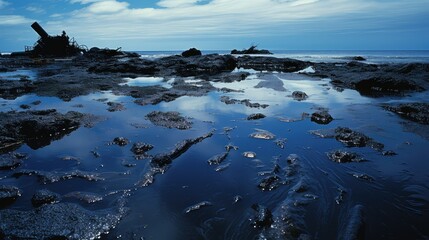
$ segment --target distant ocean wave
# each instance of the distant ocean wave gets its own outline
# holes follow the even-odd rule
[[[274,50],[272,55],[261,55],[264,56],[269,56],[281,58],[291,58],[304,61],[321,62],[348,62],[352,57],[359,56],[366,58],[366,63],[375,63],[379,64],[386,63],[410,63],[414,62],[421,63],[429,63],[429,50],[421,50],[411,51],[407,50],[379,51],[339,51],[329,50],[325,51],[293,50]],[[137,51],[141,56],[142,58],[153,59],[179,54],[183,51]],[[217,53],[220,54],[228,54],[231,52],[227,50],[202,50],[203,54]]]

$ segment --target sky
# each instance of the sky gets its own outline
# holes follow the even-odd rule
[[[39,37],[30,26],[36,20],[50,35],[59,35],[64,30],[80,44],[89,47],[111,48],[135,51],[183,50],[193,47],[204,50],[221,50],[242,49],[256,43],[260,49],[279,50],[429,50],[429,0],[32,0],[0,0],[0,52],[23,51],[25,46],[32,46]]]

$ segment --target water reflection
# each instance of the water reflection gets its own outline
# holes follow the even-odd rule
[[[17,170],[26,169],[65,172],[73,170],[95,172],[106,180],[96,182],[87,182],[81,179],[71,179],[44,185],[31,176],[11,178],[13,171],[3,171],[0,177],[0,183],[13,184],[23,189],[23,195],[11,208],[31,209],[30,200],[34,190],[45,188],[63,194],[75,191],[93,192],[105,196],[112,192],[126,190],[132,192],[127,205],[132,210],[105,239],[145,237],[152,239],[196,239],[205,237],[211,239],[255,239],[262,231],[253,228],[248,219],[254,214],[250,207],[255,203],[264,205],[271,210],[278,209],[294,195],[292,187],[301,182],[306,182],[309,196],[319,197],[307,205],[301,206],[307,231],[311,236],[326,239],[338,238],[342,222],[346,222],[351,208],[359,203],[365,207],[368,229],[366,233],[369,238],[384,238],[383,231],[411,238],[429,234],[423,223],[428,223],[428,188],[429,176],[425,171],[429,165],[423,158],[428,141],[411,132],[404,132],[398,117],[382,110],[378,104],[385,102],[423,100],[427,98],[427,93],[419,93],[400,100],[392,98],[372,99],[360,96],[355,90],[336,91],[329,83],[329,79],[312,79],[300,74],[262,73],[251,74],[245,81],[229,83],[210,83],[217,88],[229,88],[238,92],[213,92],[201,97],[181,97],[171,102],[142,106],[135,104],[132,97],[114,95],[107,91],[74,98],[67,103],[57,98],[28,95],[11,100],[0,99],[0,111],[21,110],[21,105],[25,104],[36,110],[56,108],[60,112],[75,111],[99,115],[104,119],[91,128],[81,128],[37,151],[24,146],[17,150],[30,155]],[[352,150],[365,156],[369,161],[362,163],[339,164],[329,161],[325,153],[345,147],[334,139],[321,139],[309,134],[309,130],[335,128],[339,126],[351,127],[385,144],[386,149],[393,150],[399,155],[386,157],[370,148],[353,148]],[[147,154],[152,156],[171,151],[178,142],[200,136],[216,128],[214,136],[193,146],[174,161],[165,173],[155,176],[155,182],[147,188],[140,188],[135,185],[149,169],[150,160],[137,158],[131,151],[132,144],[138,142],[150,143],[156,147]],[[263,177],[261,173],[272,173],[276,168],[280,175],[290,165],[285,158],[292,153],[299,154],[301,161],[297,174],[289,178],[281,176],[294,184],[281,184],[274,191],[262,191],[257,187]],[[185,131],[155,126],[144,117],[154,110],[167,111],[178,111],[183,116],[192,118],[192,129]],[[281,122],[280,117],[301,118],[303,112],[312,113],[321,107],[328,108],[335,120],[328,125],[319,125],[306,118],[296,122]],[[229,167],[222,172],[207,164],[207,159],[224,152],[227,144],[233,144],[238,149],[231,149],[224,162]],[[165,84],[172,86],[174,79],[167,82],[161,78],[127,79],[127,84],[142,86]],[[239,100],[249,99],[252,103],[269,104],[268,108],[252,108],[242,104],[226,104],[220,101],[222,95]],[[276,139],[286,139],[282,148],[273,139],[263,140],[250,137],[258,128],[276,134]],[[210,201],[214,205],[185,215],[184,209],[202,201]],[[296,101],[291,97],[292,91],[304,91],[310,97],[303,101]],[[108,112],[108,101],[124,104],[124,111]],[[114,204],[105,200],[84,206],[89,209],[97,209]],[[126,147],[112,144],[114,137],[126,137],[130,142]],[[255,121],[246,120],[247,116],[253,113],[262,113],[268,117]],[[366,174],[372,177],[373,181],[356,178],[355,174]],[[184,79],[185,83],[198,86],[200,79]],[[64,155],[79,158],[79,163],[63,160]],[[255,158],[245,158],[243,152],[252,152]],[[234,203],[234,196],[242,196],[241,201]],[[343,199],[341,203],[336,203],[339,194]]]
[[[36,80],[37,78],[37,72],[33,70],[28,70],[24,69],[26,70],[20,70],[5,72],[0,72],[0,80],[16,80],[14,81],[21,80]]]

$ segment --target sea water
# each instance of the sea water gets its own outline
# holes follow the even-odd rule
[[[382,109],[380,104],[413,101],[427,102],[428,92],[411,94],[404,98],[389,97],[368,99],[354,90],[334,88],[327,79],[312,78],[296,73],[289,74],[252,72],[245,81],[230,83],[211,83],[215,88],[228,88],[236,91],[226,93],[215,91],[199,97],[184,96],[170,102],[162,102],[156,105],[137,106],[132,97],[116,95],[108,91],[100,92],[74,98],[66,103],[57,98],[30,94],[12,100],[0,99],[0,111],[21,110],[19,106],[26,103],[33,110],[56,109],[60,112],[75,111],[98,115],[103,119],[92,128],[82,127],[45,147],[36,150],[24,145],[16,151],[26,153],[30,157],[16,170],[27,169],[43,171],[64,171],[77,170],[94,172],[103,177],[104,181],[90,182],[80,179],[72,179],[49,184],[40,183],[35,176],[12,177],[13,171],[0,171],[0,184],[12,184],[23,190],[23,196],[6,208],[31,209],[31,197],[37,189],[47,189],[63,195],[76,191],[95,193],[104,196],[104,200],[96,203],[86,203],[75,199],[63,198],[62,202],[75,202],[90,210],[104,209],[115,206],[115,192],[129,191],[126,206],[130,209],[116,228],[102,239],[255,239],[266,230],[253,228],[250,221],[254,216],[253,204],[260,204],[275,212],[286,202],[295,200],[292,190],[296,181],[304,181],[313,199],[299,209],[300,215],[293,215],[292,221],[304,223],[305,232],[314,238],[325,239],[339,238],[348,222],[351,209],[358,204],[363,206],[365,215],[365,236],[370,239],[415,239],[428,237],[429,207],[429,163],[425,158],[429,142],[428,135],[412,129],[420,127]],[[150,169],[149,159],[136,158],[131,151],[132,143],[143,142],[154,145],[154,149],[148,152],[152,156],[170,151],[182,140],[198,137],[213,131],[213,136],[195,145],[171,163],[164,174],[156,175],[154,183],[144,188],[137,184]],[[385,156],[370,148],[348,148],[333,139],[323,139],[311,134],[312,130],[336,128],[342,126],[358,131],[385,145],[385,149],[397,152],[396,156]],[[427,56],[404,54],[399,60],[386,53],[376,61],[378,54],[363,52],[332,53],[328,56],[321,53],[286,53],[274,53],[275,57],[292,57],[325,61],[343,61],[343,57],[359,55],[366,57],[370,61],[387,63],[393,59],[399,63],[427,61]],[[288,168],[287,157],[291,154],[298,154],[301,163],[299,171],[286,183],[271,191],[263,191],[257,187],[264,172],[271,171],[277,163],[281,168]],[[153,125],[145,116],[153,111],[176,111],[194,123],[189,130],[170,129]],[[350,150],[365,156],[366,162],[338,164],[329,160],[326,153],[338,149]],[[225,169],[220,171],[206,163],[208,159],[224,152],[226,144],[236,146],[223,162]],[[334,119],[329,125],[318,125],[305,116],[321,109],[327,109]],[[220,101],[222,96],[270,105],[266,108],[250,108],[242,104],[226,104]],[[253,139],[250,134],[263,130],[275,134],[274,140]],[[262,81],[278,81],[284,88],[255,88]],[[305,91],[309,97],[304,102],[292,99],[292,91]],[[207,200],[211,205],[186,214],[186,208]],[[124,111],[109,112],[107,102],[116,102],[124,105]],[[122,147],[111,143],[115,137],[126,137],[131,143]],[[142,79],[143,85],[148,84],[170,84],[160,79]],[[266,118],[251,121],[246,118],[253,113],[263,113]],[[149,54],[154,58],[174,53],[157,52]],[[255,152],[256,158],[245,158],[243,152]],[[63,160],[65,156],[74,156],[79,162]],[[371,180],[356,178],[362,174],[369,175]],[[197,85],[198,79],[187,79],[189,83]],[[283,140],[283,149],[275,140]],[[234,202],[235,196],[240,196],[242,201]],[[31,105],[36,100],[42,101],[37,105]]]

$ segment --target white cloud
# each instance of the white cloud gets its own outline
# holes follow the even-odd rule
[[[162,0],[158,2],[158,6],[169,8],[187,7],[193,6],[194,5],[198,2],[200,2],[197,0]]]
[[[0,9],[10,4],[10,3],[3,0],[0,0]]]
[[[16,15],[0,15],[0,25],[14,25],[27,24],[33,22],[33,20],[26,18],[22,16]]]
[[[98,14],[113,13],[119,12],[126,9],[129,5],[128,3],[124,2],[119,2],[112,0],[110,1],[102,1],[91,4],[87,9],[90,12]]]
[[[382,3],[371,0],[274,0],[213,0],[209,2],[197,0],[160,0],[157,4],[163,8],[132,8],[128,2],[115,0],[70,0],[70,2],[85,4],[82,8],[71,13],[62,20],[48,23],[49,28],[53,31],[61,31],[67,25],[67,32],[79,39],[83,36],[89,39],[93,39],[109,41],[117,40],[183,38],[191,39],[230,36],[236,36],[252,38],[256,36],[282,34],[282,36],[302,32],[311,32],[333,30],[349,30],[354,27],[383,28],[380,22],[386,18],[394,19],[408,12],[412,13],[416,9],[425,9],[428,4],[418,0],[411,0],[406,2],[397,0]],[[326,24],[327,19],[331,19],[330,24]]]
[[[46,11],[43,9],[39,7],[31,6],[30,6],[26,8],[26,10],[34,13],[41,14],[45,13]]]
[[[74,3],[87,4],[96,2],[109,1],[107,0],[70,0],[70,3]]]

